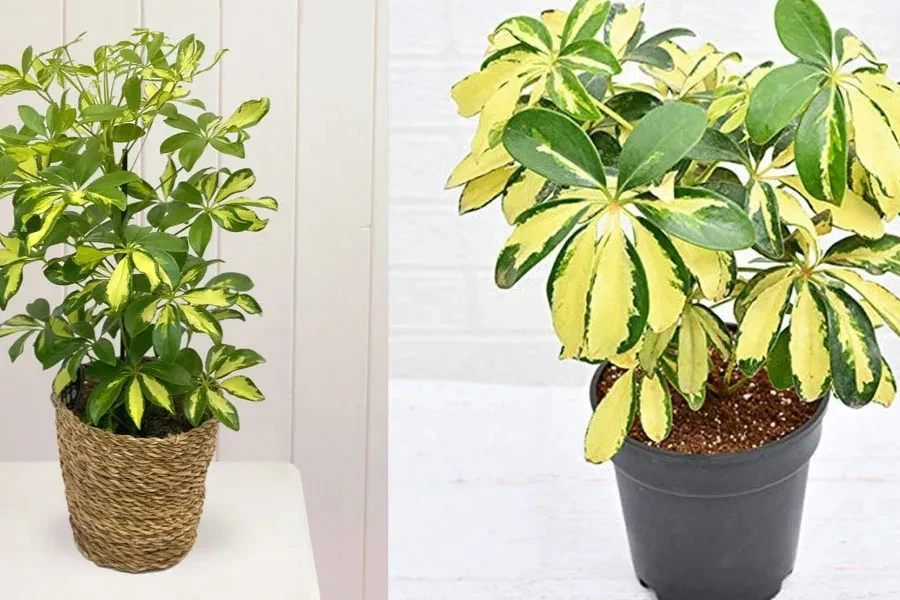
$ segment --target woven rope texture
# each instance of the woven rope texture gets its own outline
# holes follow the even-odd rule
[[[216,448],[218,421],[212,420],[189,432],[164,438],[138,438],[114,434],[89,426],[58,401],[54,400],[60,461],[73,534],[79,550],[90,560],[99,565],[129,572],[140,572],[164,569],[179,563],[194,545],[205,498],[206,474]]]

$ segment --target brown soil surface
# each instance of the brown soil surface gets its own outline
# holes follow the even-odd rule
[[[712,391],[724,377],[725,364],[717,354],[713,354],[706,402],[700,411],[694,412],[677,392],[670,387],[673,405],[673,427],[670,436],[661,443],[654,443],[644,433],[638,415],[629,434],[631,438],[647,445],[674,452],[709,455],[747,451],[781,439],[804,425],[817,412],[820,402],[807,403],[800,400],[792,390],[779,391],[772,386],[764,369],[741,389],[728,397],[720,397]],[[603,397],[625,370],[609,365],[598,383],[599,397]],[[735,377],[742,376],[736,371]]]

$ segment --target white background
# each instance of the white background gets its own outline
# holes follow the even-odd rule
[[[191,32],[206,43],[210,59],[219,47],[229,48],[221,66],[197,80],[192,89],[214,111],[227,115],[246,99],[269,96],[272,108],[266,119],[252,130],[245,162],[207,152],[201,165],[251,166],[259,180],[252,193],[277,197],[282,207],[263,233],[224,234],[213,239],[212,253],[227,262],[222,268],[251,274],[265,315],[243,323],[226,323],[226,342],[259,350],[269,361],[250,374],[268,396],[264,404],[239,403],[242,432],[221,431],[218,459],[233,461],[292,461],[301,467],[324,600],[384,599],[386,564],[386,249],[386,93],[387,7],[376,0],[303,0],[34,0],[26,2],[1,0],[0,15],[7,29],[0,40],[0,63],[17,64],[26,45],[44,51],[88,31],[75,55],[90,58],[94,46],[126,38],[136,26],[163,30],[176,40]],[[12,366],[4,354],[10,340],[4,340],[0,365],[0,460],[54,460],[57,452],[49,391],[53,372],[43,373],[29,352]],[[10,316],[39,295],[59,303],[61,289],[44,283],[39,270],[26,270],[26,283],[8,312]],[[138,169],[150,181],[156,181],[165,163],[156,151],[164,133],[157,130],[148,144]],[[32,100],[22,95],[0,99],[0,124],[18,123],[15,106]],[[0,229],[10,226],[11,210],[8,199],[0,201]],[[355,64],[349,76],[338,77],[334,67]]]
[[[391,600],[653,600],[633,578],[610,465],[591,467],[582,460],[583,433],[590,415],[586,388],[593,369],[576,363],[559,363],[544,292],[546,269],[535,269],[511,291],[498,291],[492,281],[493,264],[509,230],[496,204],[464,218],[456,215],[458,191],[441,191],[449,172],[466,153],[475,122],[459,118],[449,94],[450,86],[479,67],[488,35],[504,18],[550,8],[569,9],[574,2],[538,0],[390,0],[390,184],[391,446],[390,562]],[[797,572],[786,584],[783,600],[892,600],[900,598],[896,553],[892,550],[900,533],[900,519],[882,507],[900,503],[900,471],[895,464],[900,450],[894,434],[900,413],[872,407],[856,412],[834,403],[826,419],[823,444],[813,463]],[[682,25],[697,31],[696,45],[710,40],[722,50],[742,52],[744,70],[766,60],[791,61],[777,40],[772,17],[775,0],[646,0],[647,34]],[[835,29],[843,25],[869,42],[878,55],[900,71],[899,4],[891,0],[819,0]],[[895,370],[900,366],[900,345],[890,332],[884,332],[882,346]]]

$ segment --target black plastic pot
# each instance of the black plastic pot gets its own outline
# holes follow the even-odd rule
[[[630,439],[613,459],[634,568],[642,585],[655,591],[660,600],[770,600],[779,593],[784,579],[794,570],[810,459],[819,444],[823,419],[829,399],[826,395],[813,418],[785,438],[752,451],[717,455],[692,455],[659,450]],[[592,381],[590,395],[593,408],[598,405],[597,385],[606,365],[600,365]]]

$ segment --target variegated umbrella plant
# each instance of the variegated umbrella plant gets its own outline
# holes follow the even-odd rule
[[[553,324],[562,346],[561,356],[594,363],[608,361],[626,369],[593,415],[586,438],[586,459],[602,463],[619,451],[638,412],[647,435],[658,442],[668,437],[672,424],[671,385],[697,411],[708,394],[733,394],[764,366],[778,389],[794,388],[802,399],[813,402],[831,390],[848,406],[891,405],[897,385],[875,339],[875,329],[884,323],[900,334],[900,299],[865,276],[900,272],[900,238],[885,233],[885,226],[900,210],[900,87],[887,76],[887,68],[864,43],[844,28],[834,34],[824,14],[812,0],[778,0],[774,20],[781,41],[799,62],[779,68],[767,62],[739,76],[726,69],[742,57],[705,45],[688,51],[673,40],[694,35],[687,29],[671,29],[644,39],[643,6],[630,8],[600,0],[579,0],[570,13],[546,11],[540,19],[524,16],[507,20],[493,32],[482,68],[456,85],[452,93],[462,116],[481,116],[471,151],[450,176],[448,188],[462,187],[459,211],[467,214],[501,198],[503,213],[514,229],[496,261],[496,283],[509,289],[533,267],[558,249],[546,286]],[[708,390],[712,346],[729,362],[723,384]],[[636,63],[644,73],[639,81],[622,79],[625,64]],[[733,307],[736,336],[719,315],[728,303]],[[852,234],[823,250],[833,228]],[[751,247],[757,257],[741,256],[740,267],[736,252]]]
[[[208,148],[242,159],[249,130],[269,112],[268,98],[245,102],[226,118],[208,111],[202,101],[190,97],[188,83],[217,64],[223,52],[201,67],[205,46],[191,35],[173,44],[161,33],[138,28],[130,39],[95,49],[92,62],[72,59],[71,43],[42,53],[26,48],[18,66],[0,64],[0,96],[28,93],[40,106],[24,104],[17,108],[23,124],[0,129],[0,197],[11,198],[14,221],[10,234],[0,236],[0,309],[5,310],[28,272],[42,268],[44,276],[66,293],[58,307],[41,298],[0,325],[0,337],[17,336],[8,352],[14,362],[32,341],[35,355],[45,369],[59,367],[53,384],[57,394],[83,369],[96,384],[88,399],[84,418],[92,424],[117,433],[139,434],[148,402],[197,426],[211,415],[232,429],[239,429],[238,413],[225,394],[254,402],[264,397],[252,380],[235,372],[265,362],[257,352],[224,344],[221,321],[259,314],[262,309],[249,293],[254,283],[244,274],[214,271],[222,261],[206,257],[214,226],[233,232],[262,230],[267,224],[256,209],[277,210],[275,199],[248,197],[245,192],[256,182],[251,169],[194,168]],[[156,185],[136,173],[149,133],[155,127],[166,132],[159,152],[169,157]],[[205,362],[194,348],[199,335],[213,340]]]

